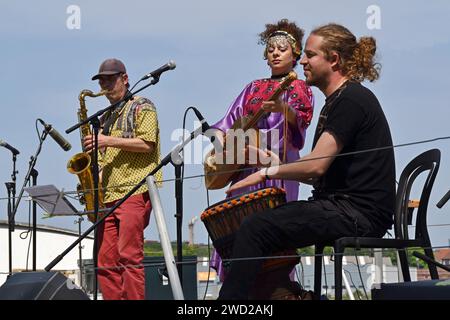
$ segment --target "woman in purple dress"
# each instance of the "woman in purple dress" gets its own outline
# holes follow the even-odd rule
[[[265,143],[268,150],[259,151],[259,156],[264,155],[273,159],[279,159],[285,163],[299,160],[299,150],[303,148],[305,140],[306,130],[312,120],[313,106],[313,96],[311,90],[303,80],[294,80],[276,101],[268,101],[273,93],[279,86],[284,77],[295,68],[300,57],[302,48],[302,40],[304,33],[294,22],[283,19],[274,24],[266,24],[266,30],[259,35],[261,44],[265,45],[264,57],[271,70],[271,77],[253,81],[247,85],[231,105],[223,118],[212,126],[224,135],[237,119],[249,114],[254,114],[261,108],[267,113],[259,120],[257,126],[261,137],[266,137]],[[299,186],[297,181],[268,180],[263,184],[255,185],[243,190],[239,190],[239,194],[267,187],[277,187],[286,189],[287,201],[297,201]],[[222,282],[225,275],[220,257],[215,250],[211,260],[211,266],[216,269]],[[238,175],[234,175],[231,180],[231,185],[259,169],[254,165],[252,170],[249,164],[249,170],[241,171]],[[227,196],[232,197],[238,195],[232,193]]]

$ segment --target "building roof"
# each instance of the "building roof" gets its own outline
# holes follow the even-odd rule
[[[440,261],[445,260],[450,260],[450,248],[446,248],[444,249],[440,249],[435,251],[435,256],[436,260]]]

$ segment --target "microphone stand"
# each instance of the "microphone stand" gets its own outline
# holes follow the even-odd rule
[[[41,135],[39,139],[39,145],[34,156],[31,157],[29,163],[29,168],[24,180],[24,182],[13,208],[12,212],[9,218],[10,224],[10,232],[14,232],[15,217],[20,202],[23,195],[24,189],[29,182],[31,176],[33,175],[35,181],[37,176],[37,172],[34,168],[35,164],[36,164],[37,158],[41,151],[43,143],[46,138],[48,134],[48,130],[44,130]],[[35,239],[36,234],[36,228],[35,211],[34,213],[35,207],[33,207],[33,239]],[[12,271],[12,257],[11,238],[10,234],[10,275]],[[35,270],[35,242],[33,242],[33,246],[34,251],[33,258],[33,270]],[[14,189],[13,194],[16,194]],[[13,188],[15,189],[15,182]],[[8,204],[8,209],[10,206]]]
[[[159,164],[143,179],[134,187],[120,200],[113,206],[104,214],[76,240],[51,262],[44,268],[45,271],[49,271],[59,262],[75,247],[94,230],[95,230],[100,223],[101,223],[121,205],[135,192],[146,182],[146,178],[153,175],[157,172],[163,167],[170,163],[174,165],[179,165],[182,163],[182,159],[180,153],[187,144],[192,140],[203,133],[205,127],[201,126],[192,132],[191,132],[190,136],[177,146],[163,158]]]
[[[5,184],[7,189],[8,195],[8,203],[7,207],[8,217],[8,241],[9,263],[9,275],[12,275],[12,234],[14,230],[14,219],[12,214],[13,210],[13,205],[14,197],[11,197],[12,192],[15,187],[15,183],[13,182],[6,182]]]
[[[80,286],[83,286],[83,279],[84,266],[82,262],[82,251],[83,247],[81,243],[80,242],[78,246],[79,252],[79,270],[80,268],[79,280]],[[80,236],[82,233],[81,224],[84,219],[82,216],[83,215],[79,215],[77,219],[78,220],[74,222],[78,224],[78,235]]]
[[[18,206],[20,202],[23,195],[24,189],[28,183],[37,160],[37,158],[41,151],[42,147],[42,145],[48,134],[48,130],[44,130],[39,140],[39,145],[35,154],[35,155],[30,157],[29,166],[29,168],[24,180],[23,186],[22,187],[17,198],[17,200],[14,206],[13,216],[13,220],[14,218],[18,208]]]
[[[178,264],[177,267],[179,275],[180,281],[183,284],[183,274],[182,263],[183,259],[182,250],[182,235],[183,213],[183,189],[182,168],[184,165],[184,160],[180,154],[184,147],[199,134],[195,131],[190,134],[190,135],[183,143],[175,148],[172,152],[172,160],[171,162],[175,169],[175,187],[176,209],[176,215],[175,213],[177,232],[177,260]],[[209,126],[203,118],[201,121],[201,127],[197,130],[201,129],[201,134],[205,133],[209,128]],[[194,111],[199,119],[200,118],[195,109]]]
[[[100,126],[100,122],[98,117],[94,117],[90,122],[93,128],[94,140],[94,146],[92,154],[91,152],[92,166],[93,179],[94,189],[94,215],[98,220],[99,206],[99,194],[98,190],[99,186],[99,179],[98,156],[98,137]],[[98,282],[98,267],[98,240],[97,227],[94,232],[93,256],[94,272],[94,277],[93,296],[94,300],[97,300]]]
[[[182,263],[183,259],[182,250],[182,232],[183,210],[183,182],[181,178],[181,169],[183,165],[184,159],[179,157],[181,163],[174,163],[172,160],[171,162],[175,169],[175,188],[176,208],[176,212],[175,216],[176,220],[177,240],[177,263],[178,261],[177,267],[180,280],[181,284],[183,283],[183,272]]]
[[[33,201],[32,215],[33,225],[32,239],[33,245],[33,263],[32,261],[33,267],[32,271],[36,271],[36,267],[37,255],[36,250],[37,252],[37,205],[35,201]],[[31,171],[32,183],[33,187],[37,185],[37,181],[38,171],[33,168]]]
[[[8,197],[8,203],[7,207],[8,217],[8,240],[9,262],[9,275],[12,275],[12,234],[15,228],[15,224],[13,212],[15,207],[13,207],[15,199],[16,191],[16,175],[18,172],[16,169],[17,154],[13,153],[13,171],[11,176],[12,182],[6,182],[5,184],[7,189]]]

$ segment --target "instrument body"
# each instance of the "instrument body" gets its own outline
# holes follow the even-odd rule
[[[79,184],[77,185],[77,189],[79,196],[79,200],[82,205],[85,205],[85,212],[94,212],[94,182],[92,166],[92,158],[89,152],[81,152],[70,158],[67,164],[67,169],[69,173],[77,175],[79,179]],[[87,110],[85,100],[85,96],[96,97],[104,95],[105,90],[95,94],[91,91],[86,89],[80,92],[79,97],[80,107],[77,113],[79,122],[83,121],[87,119]],[[81,144],[83,148],[83,141],[85,137],[92,134],[91,131],[89,123],[80,126],[80,134]],[[99,208],[104,208],[103,199],[103,190],[99,186],[98,195]],[[95,222],[97,218],[94,213],[89,213],[88,218],[91,222]]]
[[[264,188],[259,190],[244,194],[228,199],[226,199],[211,206],[204,211],[201,215],[201,219],[205,225],[209,235],[211,238],[214,246],[222,259],[227,259],[231,258],[235,234],[238,230],[244,218],[252,214],[260,212],[286,203],[286,195],[284,190],[279,188]],[[276,261],[269,260],[264,263],[265,267],[263,269],[270,269],[282,260]],[[224,262],[224,266],[226,269],[230,263]],[[295,255],[295,250],[291,250],[289,254]],[[287,260],[299,260],[295,258]],[[284,255],[281,253],[275,255]]]
[[[220,189],[228,185],[238,169],[242,168],[245,164],[244,155],[242,151],[246,145],[251,145],[259,148],[259,132],[256,126],[258,122],[266,112],[260,108],[255,114],[251,114],[238,118],[230,129],[225,135],[223,147],[223,152],[217,152],[214,148],[206,155],[204,163],[205,181],[207,189]],[[281,82],[268,101],[275,101],[286,90],[287,90],[292,82],[297,79],[296,73],[292,70]]]
[[[213,205],[208,208],[201,214],[201,218],[215,247],[221,258],[226,260],[231,258],[235,235],[238,230],[244,218],[252,214],[257,214],[265,210],[279,206],[286,202],[286,195],[284,190],[279,188],[264,188],[259,190],[234,197],[220,202]],[[295,250],[285,250],[285,251],[274,253],[277,258],[269,258],[264,260],[262,271],[258,274],[256,284],[252,290],[251,299],[283,299],[295,297],[300,289],[289,278],[289,274],[300,259],[297,255]],[[230,263],[229,261],[223,261],[224,271],[228,270]]]

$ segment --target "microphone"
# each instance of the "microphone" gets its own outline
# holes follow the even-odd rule
[[[15,155],[18,155],[20,152],[15,148],[10,145],[6,142],[2,140],[0,140],[0,146],[2,146],[6,148],[12,152],[14,156]]]
[[[42,119],[38,119],[44,127],[47,132],[64,151],[68,151],[71,149],[71,145],[56,129],[52,127],[52,125],[45,123]]]
[[[199,110],[194,107],[191,107],[194,112],[195,113],[197,117],[200,121],[202,125],[202,129],[204,133],[205,132],[209,129],[210,129],[210,126],[202,115],[199,111]]]
[[[176,65],[174,61],[172,60],[166,64],[155,70],[147,74],[143,77],[142,76],[141,81],[144,80],[151,78],[149,77],[157,78],[164,72],[175,69]]]
[[[215,136],[207,129],[210,129],[210,126],[200,112],[195,107],[191,106],[186,110],[192,109],[201,123],[201,132],[199,126],[195,131],[191,132],[190,136],[181,143],[174,148],[172,150],[170,154],[171,162],[180,165],[183,161],[179,154],[184,147],[188,143],[194,139],[199,135],[203,135],[208,138],[212,144],[215,140]]]
[[[204,133],[208,131],[211,128],[207,121],[205,119],[197,108],[193,107],[191,107],[197,117],[200,121],[202,126],[202,132]],[[206,137],[208,137],[212,144],[215,140],[215,136],[211,135],[211,136],[207,134]]]

